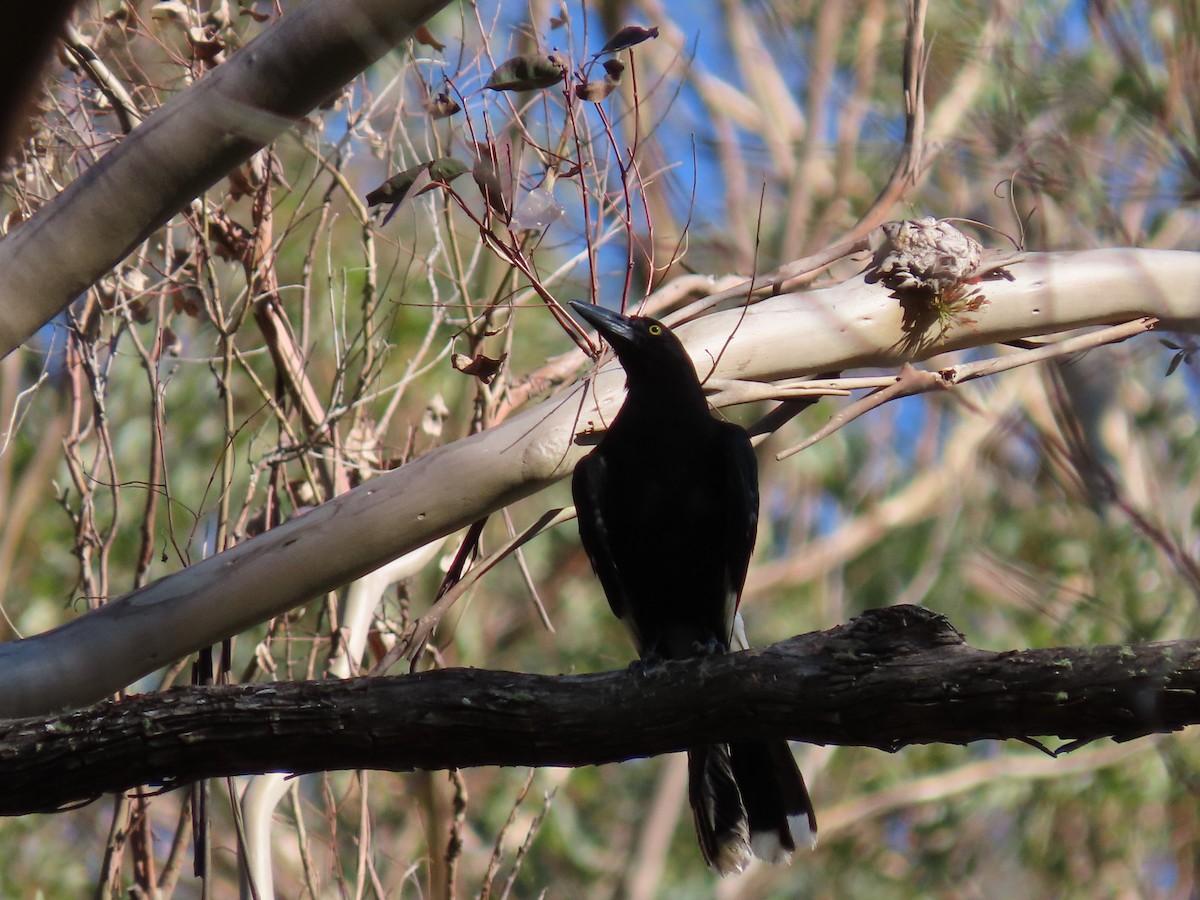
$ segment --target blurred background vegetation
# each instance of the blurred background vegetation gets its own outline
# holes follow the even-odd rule
[[[428,27],[159,232],[22,350],[0,361],[0,637],[30,636],[292,516],[380,471],[488,425],[582,370],[553,364],[572,344],[513,260],[555,296],[636,306],[647,292],[687,273],[751,275],[824,248],[851,229],[887,182],[904,143],[902,2],[498,3],[452,6]],[[893,755],[863,749],[797,746],[822,822],[822,845],[789,868],[759,867],[719,883],[701,864],[686,811],[682,757],[579,770],[347,773],[299,778],[274,817],[274,871],[279,896],[747,897],[956,896],[1193,897],[1199,848],[1200,742],[1190,733],[1082,749],[1057,761],[1021,744],[913,747]],[[1200,590],[1195,574],[1197,467],[1195,376],[1186,336],[1097,349],[1078,359],[888,406],[782,463],[773,454],[824,424],[835,404],[820,403],[761,447],[763,520],[743,607],[754,644],[832,626],[871,606],[918,602],[947,615],[976,646],[1000,649],[1193,637]],[[1200,250],[1200,15],[1193,1],[932,3],[929,9],[924,168],[888,217],[968,217],[985,245],[1052,251],[1119,245]],[[0,180],[5,231],[40,206],[121,137],[127,105],[142,117],[244,44],[282,12],[272,3],[105,2],[81,3],[18,154]],[[458,665],[550,673],[622,668],[633,655],[568,524],[542,535],[483,579],[442,623],[420,666]],[[0,895],[115,895],[157,881],[161,895],[194,896],[184,792],[0,822]],[[233,679],[325,677],[336,654],[340,594],[235,637]],[[657,26],[658,37],[621,52],[621,84],[597,104],[552,90],[500,92],[481,87],[502,60],[544,50],[602,80],[592,56],[623,25]],[[506,201],[490,208],[471,177],[405,199],[388,223],[363,198],[393,173],[444,156],[491,164]],[[435,564],[387,593],[376,615],[366,667],[430,604],[458,541],[448,540]],[[212,897],[236,891],[238,837],[229,799],[246,781],[212,785]],[[487,523],[484,553],[570,495],[562,483]],[[479,355],[504,361],[489,382],[458,370]],[[137,690],[188,678],[184,662]],[[440,93],[463,108],[443,119],[431,114]],[[827,283],[862,268],[859,259],[820,276]]]

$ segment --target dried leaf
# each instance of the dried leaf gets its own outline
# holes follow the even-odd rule
[[[440,393],[435,393],[429,402],[422,417],[421,429],[426,435],[436,438],[441,436],[444,423],[449,416],[450,410]]]
[[[614,59],[610,59],[605,61],[602,65],[606,72],[606,81],[611,79],[614,84],[619,84],[623,73],[625,69],[625,65],[618,60]]]
[[[396,204],[400,203],[410,190],[417,179],[426,168],[428,164],[422,163],[404,170],[392,176],[378,187],[367,194],[365,199],[368,205],[373,206],[389,202]]]
[[[381,439],[374,421],[369,418],[365,418],[352,427],[344,440],[343,447],[344,460],[360,482],[365,480],[381,469]]]
[[[186,24],[192,20],[192,14],[188,5],[178,0],[165,0],[165,2],[160,2],[153,5],[150,10],[150,17],[157,21],[174,21]]]
[[[476,354],[473,358],[456,353],[451,355],[451,364],[456,370],[479,379],[485,385],[490,384],[498,373],[508,354],[503,354],[498,358],[491,358],[481,353]]]
[[[445,49],[445,45],[441,42],[437,40],[427,26],[421,25],[413,33],[414,39],[419,43],[431,47],[436,51],[440,52]]]
[[[472,170],[473,177],[486,202],[503,220],[508,221],[509,217],[508,207],[505,201],[502,186],[491,161],[485,158],[481,158]]]
[[[195,286],[175,283],[170,289],[169,294],[171,301],[174,313],[185,315],[191,318],[198,319],[202,308],[202,301],[200,292]]]
[[[431,161],[428,165],[428,171],[431,178],[436,181],[448,184],[456,178],[468,171],[468,166],[458,159],[451,157],[441,157]]]
[[[567,24],[570,20],[565,2],[560,2],[559,7],[559,11],[557,15],[551,17],[550,22],[550,28],[553,30],[561,27]]]
[[[608,53],[614,53],[632,47],[645,41],[660,36],[658,27],[645,28],[635,25],[622,28],[611,38],[595,56],[599,56]]]
[[[168,326],[164,326],[161,331],[162,337],[161,347],[163,352],[172,356],[179,356],[183,350],[183,344],[181,338],[173,329]]]
[[[508,59],[494,70],[484,87],[496,91],[521,91],[548,88],[562,81],[564,76],[564,68],[557,58],[546,54],[528,54]]]
[[[381,185],[367,194],[365,199],[369,207],[391,202],[391,207],[382,220],[381,225],[386,225],[395,214],[403,200],[428,166],[428,162],[415,165],[392,176]]]
[[[216,29],[223,30],[228,29],[232,21],[232,16],[229,4],[229,0],[219,0],[211,4],[205,17],[205,21],[212,27]]]
[[[432,181],[447,184],[468,170],[463,162],[451,157],[443,157],[417,164],[394,175],[381,185],[366,195],[367,205],[374,206],[391,202],[392,207],[384,218],[381,224],[386,224],[394,214],[399,205],[412,189],[423,173],[427,171]],[[424,193],[435,185],[430,184],[417,191],[418,195]]]
[[[609,84],[605,81],[590,81],[576,85],[575,90],[576,97],[584,102],[598,103],[608,97],[613,91],[615,86]]]
[[[443,92],[430,99],[426,100],[423,106],[427,113],[434,119],[442,119],[447,118],[461,111],[461,105],[447,94]]]
[[[457,159],[450,157],[442,157],[429,162],[427,166],[431,182],[417,192],[414,196],[420,196],[430,191],[447,185],[456,178],[468,171],[466,164]]]
[[[119,280],[121,285],[128,294],[142,294],[146,292],[148,285],[149,279],[145,271],[132,268],[122,268],[119,273]]]
[[[604,61],[603,66],[607,72],[603,81],[590,81],[577,85],[575,91],[577,98],[587,102],[599,102],[609,96],[620,83],[625,66],[620,62],[614,59]]]
[[[194,27],[187,30],[187,37],[195,59],[204,62],[210,62],[222,53],[225,48],[225,42],[218,36],[209,34],[205,29]]]

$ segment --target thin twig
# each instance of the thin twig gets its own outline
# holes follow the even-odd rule
[[[370,672],[370,676],[381,675],[402,658],[414,660],[424,648],[437,625],[454,603],[484,575],[513,551],[544,530],[570,520],[575,516],[574,507],[553,509],[546,512],[524,531],[503,544],[485,559],[476,563],[460,581],[442,595],[423,616],[411,624],[395,645]]]
[[[1154,328],[1158,320],[1150,316],[1032,349],[1024,350],[1008,355],[951,367],[936,372],[924,371],[907,364],[888,386],[878,388],[866,397],[851,404],[833,416],[826,425],[803,441],[777,454],[776,459],[783,460],[813,445],[868,412],[892,400],[940,389],[947,389],[961,383],[1038,362],[1072,354],[1103,345],[1121,341]]]
[[[525,840],[518,850],[509,875],[500,894],[500,900],[507,900],[510,894],[522,864],[527,855],[535,837],[551,806],[556,792],[552,791],[545,796],[543,808],[531,821]]]
[[[537,771],[536,769],[530,769],[523,785],[512,805],[505,823],[498,831],[493,846],[493,850],[483,877],[479,894],[479,900],[488,900],[495,877],[499,870],[503,855],[505,839],[516,820],[517,814],[527,795]]]

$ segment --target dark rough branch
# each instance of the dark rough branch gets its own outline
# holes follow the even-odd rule
[[[1200,723],[1200,641],[990,653],[970,646],[945,618],[920,608],[901,606],[872,611],[830,631],[798,636],[761,650],[662,666],[649,674],[625,671],[575,676],[548,676],[455,668],[401,677],[170,690],[51,717],[0,722],[0,814],[15,815],[50,810],[142,784],[180,785],[204,777],[277,771],[304,772],[355,768],[397,770],[497,765],[590,765],[674,751],[699,743],[781,735],[812,743],[869,746],[892,751],[909,744],[1052,736],[1075,742],[1107,737],[1123,740]]]

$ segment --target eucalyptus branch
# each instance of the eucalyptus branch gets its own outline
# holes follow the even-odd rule
[[[0,716],[28,715],[94,701],[175,660],[349,582],[385,562],[466,525],[569,474],[584,451],[574,437],[611,421],[623,399],[624,372],[610,363],[589,379],[484,431],[443,446],[226,551],[192,565],[45,634],[0,645]],[[1114,249],[1074,253],[1032,254],[1014,270],[1014,280],[986,284],[988,300],[967,322],[950,322],[945,330],[916,348],[905,336],[903,310],[887,289],[859,278],[830,288],[774,298],[748,308],[713,314],[676,329],[700,371],[708,371],[717,352],[722,352],[714,378],[771,381],[868,366],[892,366],[954,350],[1154,315],[1169,330],[1200,331],[1200,253]]]

